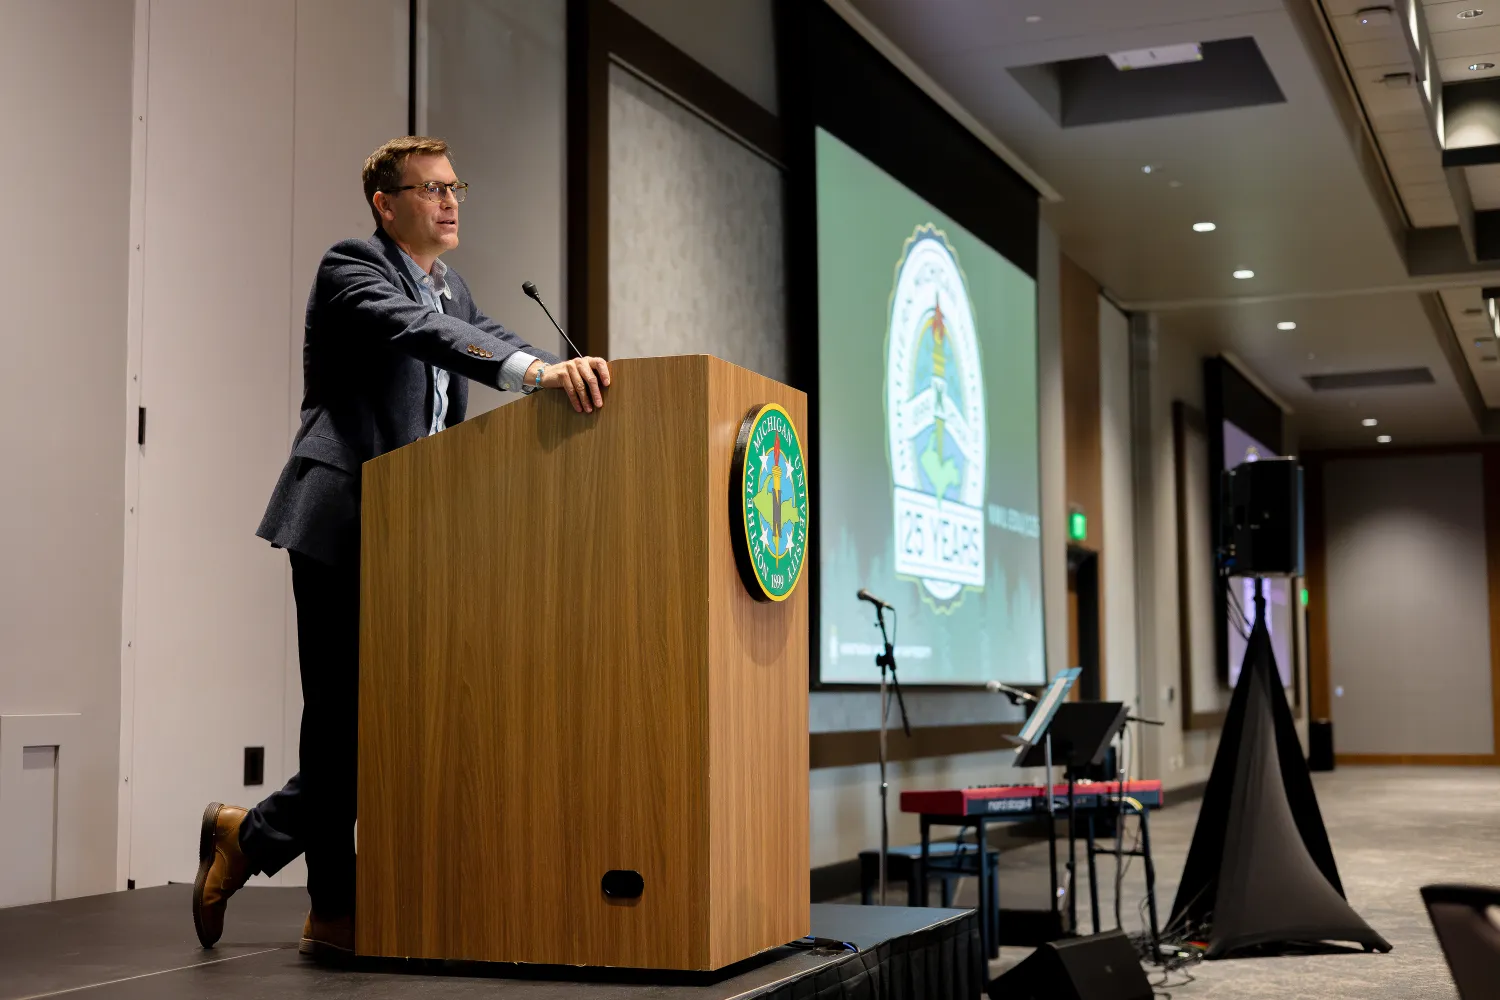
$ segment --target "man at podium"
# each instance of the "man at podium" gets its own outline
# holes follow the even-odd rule
[[[299,773],[251,810],[212,802],[202,816],[199,839],[200,865],[193,895],[193,923],[204,948],[220,938],[228,898],[255,872],[273,874],[305,852],[311,909],[303,929],[300,950],[315,957],[339,957],[353,952],[360,596],[360,480],[362,463],[464,420],[469,378],[512,392],[563,390],[579,414],[602,408],[611,373],[603,358],[584,357],[563,361],[502,327],[477,308],[463,279],[438,258],[458,245],[458,209],[468,191],[450,164],[448,145],[440,139],[407,135],[387,142],[368,156],[363,169],[364,193],[378,227],[371,239],[342,241],[328,250],[319,265],[306,312],[302,422],[257,534],[290,553],[296,604],[303,702]]]

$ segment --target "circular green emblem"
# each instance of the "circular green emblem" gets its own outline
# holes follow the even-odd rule
[[[809,511],[805,462],[800,440],[786,409],[770,403],[754,406],[743,418],[736,441],[730,481],[731,535],[742,580],[752,597],[760,601],[782,601],[791,595],[801,577],[805,560]]]

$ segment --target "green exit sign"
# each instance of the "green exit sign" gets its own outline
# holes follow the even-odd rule
[[[1087,519],[1085,513],[1079,509],[1070,512],[1068,524],[1068,531],[1070,539],[1074,541],[1084,541],[1087,537]]]

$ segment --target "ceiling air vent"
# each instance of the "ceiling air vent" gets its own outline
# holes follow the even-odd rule
[[[1417,367],[1355,372],[1333,373],[1303,376],[1312,390],[1321,391],[1380,388],[1415,385],[1431,384],[1436,381],[1427,367]]]

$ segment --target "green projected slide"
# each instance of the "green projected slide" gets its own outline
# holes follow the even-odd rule
[[[1003,256],[821,128],[816,135],[819,341],[819,462],[814,487],[820,498],[820,677],[823,683],[878,683],[874,657],[881,646],[871,606],[855,599],[862,586],[897,607],[896,652],[903,684],[981,684],[988,679],[1025,683],[1045,681],[1040,553],[1035,282]]]

